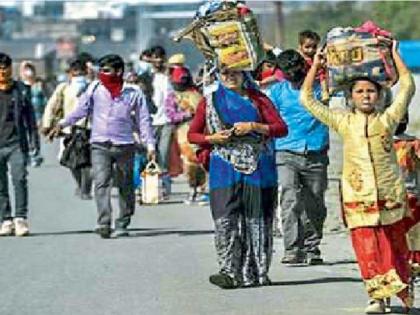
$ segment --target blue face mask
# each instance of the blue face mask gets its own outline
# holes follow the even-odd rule
[[[71,86],[75,89],[76,93],[78,96],[85,90],[87,85],[87,81],[85,77],[83,76],[76,76],[71,79]]]

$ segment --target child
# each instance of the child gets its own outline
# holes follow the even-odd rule
[[[303,57],[307,65],[308,72],[313,63],[313,59],[318,48],[320,41],[320,36],[315,32],[309,30],[305,30],[300,32],[298,36],[299,40],[298,51]],[[317,78],[320,82],[322,90],[322,102],[327,102],[329,98],[328,91],[326,76],[326,73],[324,69],[320,69],[317,74]]]
[[[320,36],[315,32],[309,30],[305,30],[300,32],[298,36],[299,40],[298,51],[304,58],[308,66],[308,71],[311,66],[312,66],[313,60],[314,57],[318,47],[320,40]]]
[[[301,99],[302,103],[315,117],[335,130],[343,139],[343,151],[342,200],[345,220],[349,228],[353,246],[367,292],[370,298],[366,313],[382,313],[386,311],[385,303],[391,296],[396,295],[400,298],[407,309],[413,306],[413,299],[410,293],[410,270],[407,260],[408,250],[405,235],[408,229],[418,221],[419,206],[412,212],[407,201],[407,195],[402,175],[400,174],[395,152],[392,144],[394,132],[406,113],[407,107],[415,92],[415,87],[413,78],[397,51],[397,43],[393,41],[392,54],[400,79],[400,90],[391,105],[382,113],[377,110],[377,106],[381,102],[382,88],[378,83],[367,77],[359,78],[352,81],[347,98],[352,104],[355,110],[346,112],[332,110],[313,98],[313,85],[317,74],[323,63],[322,53],[316,55],[312,66],[302,86]]]

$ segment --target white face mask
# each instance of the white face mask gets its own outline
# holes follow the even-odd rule
[[[32,77],[34,76],[34,72],[30,69],[28,68],[23,71],[23,75],[28,78]]]
[[[140,60],[136,66],[136,71],[137,75],[141,75],[145,73],[151,73],[152,71],[152,65],[150,63]]]
[[[71,78],[71,82],[70,83],[72,87],[76,90],[76,94],[79,95],[84,91],[87,85],[87,81],[85,77],[83,76],[76,76]]]

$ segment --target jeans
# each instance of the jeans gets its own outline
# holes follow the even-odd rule
[[[170,148],[174,126],[170,124],[155,126],[155,132],[157,144],[158,156],[157,154],[158,163],[160,167],[162,172],[168,172],[169,166],[169,160]]]
[[[97,222],[99,226],[110,226],[112,219],[111,194],[112,184],[112,179],[119,191],[119,213],[115,222],[115,229],[125,229],[130,223],[131,217],[134,213],[135,205],[135,192],[133,182],[134,145],[122,145],[118,146],[114,145],[92,144],[92,166],[94,183],[95,201],[97,206],[98,216]]]
[[[21,149],[19,143],[5,146],[0,148],[0,221],[8,220],[12,218],[12,212],[9,198],[8,179],[9,166],[15,197],[15,217],[27,218],[28,208],[27,165],[28,156]]]
[[[327,169],[329,161],[326,153],[314,153],[307,155],[291,153],[292,152],[278,151],[276,155],[277,167],[279,182],[282,192],[280,201],[282,226],[284,235],[284,241],[285,255],[313,254],[320,255],[319,247],[323,234],[323,227],[327,213],[324,197],[328,182],[327,175]]]

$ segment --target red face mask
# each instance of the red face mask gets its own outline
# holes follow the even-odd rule
[[[275,71],[275,68],[271,68],[273,69],[268,69],[261,72],[261,80],[263,80],[274,75]]]
[[[190,75],[188,69],[184,67],[180,66],[176,66],[172,68],[170,72],[170,77],[172,82],[180,84],[185,82],[189,77]]]
[[[99,79],[100,81],[110,93],[113,99],[121,95],[122,88],[123,84],[122,74],[116,73],[112,73],[108,74],[108,73],[99,72]]]

